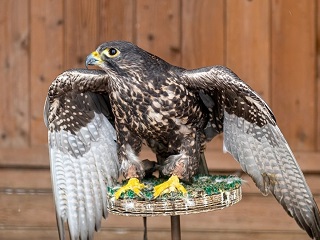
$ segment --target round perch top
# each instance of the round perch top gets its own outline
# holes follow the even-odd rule
[[[108,211],[114,214],[126,216],[144,216],[142,217],[158,216],[179,215],[205,212],[222,209],[230,206],[240,201],[242,197],[241,186],[242,180],[238,177],[234,176],[214,175],[201,175],[193,177],[192,184],[181,183],[187,190],[187,196],[183,196],[181,192],[174,192],[166,193],[153,200],[153,187],[167,180],[164,178],[151,178],[140,180],[146,186],[141,192],[140,197],[130,190],[126,193],[122,193],[119,199],[115,199],[114,194],[116,190],[127,183],[127,181],[123,181],[121,185],[120,184],[108,189]]]

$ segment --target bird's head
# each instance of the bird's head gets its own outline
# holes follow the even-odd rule
[[[156,68],[157,70],[170,67],[171,65],[159,58],[147,52],[135,45],[129,42],[121,41],[113,41],[101,44],[94,52],[87,56],[86,61],[86,68],[90,65],[96,66],[102,69],[107,73],[111,74],[124,75],[141,75],[139,76],[147,75],[151,72],[153,68]]]

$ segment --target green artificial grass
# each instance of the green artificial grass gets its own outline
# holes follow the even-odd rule
[[[185,187],[188,193],[188,197],[209,196],[218,194],[236,189],[241,186],[242,181],[239,177],[230,175],[197,175],[193,177],[192,184],[187,184],[183,182],[179,182]],[[136,194],[131,190],[121,194],[120,199],[148,200],[149,201],[153,199],[153,187],[164,182],[169,179],[165,178],[161,178],[151,177],[153,178],[144,179],[140,181],[145,185],[145,188],[141,190],[140,196]],[[156,201],[167,200],[176,200],[181,199],[186,197],[181,192],[175,191],[176,192],[165,193],[156,198]],[[119,184],[113,187],[108,187],[108,197],[113,197],[115,192],[121,187],[125,185],[128,181],[126,180]]]

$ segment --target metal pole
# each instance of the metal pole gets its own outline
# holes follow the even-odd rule
[[[171,216],[171,239],[174,240],[181,240],[181,236],[180,223],[180,216],[178,215],[174,215],[176,216]]]
[[[144,232],[143,240],[148,240],[147,233],[147,217],[143,217]]]

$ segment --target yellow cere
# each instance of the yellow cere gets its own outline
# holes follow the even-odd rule
[[[97,58],[100,58],[99,53],[96,51],[94,51],[94,53],[93,51],[91,55]]]

